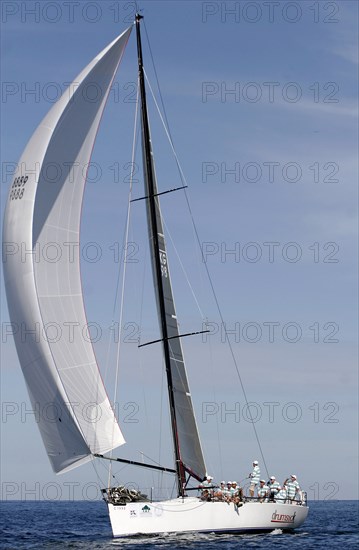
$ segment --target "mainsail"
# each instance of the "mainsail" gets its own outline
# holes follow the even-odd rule
[[[169,393],[170,408],[178,483],[179,494],[183,494],[185,483],[185,470],[200,481],[205,477],[206,469],[194,413],[184,360],[171,284],[169,268],[156,179],[146,101],[140,32],[140,22],[141,16],[137,15],[136,20],[137,41],[139,61],[139,78],[141,94],[141,111],[143,160],[149,239],[151,251],[152,268],[160,326],[162,337]]]
[[[101,117],[113,80],[131,31],[130,27],[104,49],[79,75],[45,117],[29,141],[19,162],[19,171],[10,190],[4,221],[4,272],[9,311],[19,358],[33,407],[39,412],[39,429],[54,471],[59,472],[73,468],[90,459],[91,454],[104,453],[124,443],[124,439],[118,425],[105,390],[88,333],[80,280],[79,236],[81,207],[88,166]]]
[[[185,470],[199,480],[203,480],[206,474],[206,468],[203,455],[192,402],[181,344],[176,312],[172,291],[167,254],[160,209],[159,198],[155,197],[159,252],[155,250],[152,225],[149,221],[149,232],[154,280],[157,293],[159,292],[157,275],[154,263],[154,255],[159,253],[161,265],[161,273],[165,310],[166,337],[169,350],[170,369],[172,385],[170,389],[173,393],[174,409],[176,421],[176,435],[178,443],[180,460]],[[158,193],[155,179],[154,181],[154,194]],[[159,301],[157,295],[157,303],[159,316]]]

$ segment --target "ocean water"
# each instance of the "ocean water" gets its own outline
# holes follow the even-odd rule
[[[224,535],[204,534],[176,535],[128,539],[112,539],[106,506],[103,502],[65,501],[52,502],[48,501],[2,501],[0,505],[0,550],[41,549],[55,550],[60,549],[102,550],[106,549],[147,550],[161,549],[198,550],[271,549],[344,549],[359,548],[358,521],[358,501],[318,501],[309,503],[310,509],[306,523],[299,529],[292,533],[282,533],[279,528],[268,534],[246,535]]]

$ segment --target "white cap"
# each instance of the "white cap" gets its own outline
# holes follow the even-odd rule
[[[225,484],[226,482],[225,481],[221,481],[220,484]]]
[[[271,480],[275,480],[276,479],[275,476],[271,476],[270,478]]]
[[[232,483],[231,481],[227,481],[227,485],[229,484],[233,484]]]
[[[265,483],[265,480],[261,479],[263,480],[260,480],[260,483]]]
[[[232,486],[233,484],[237,485],[237,482],[236,481],[232,481]]]
[[[208,475],[207,474],[206,479],[212,480],[214,478],[212,476]]]
[[[295,474],[291,474],[291,477],[295,479],[297,479],[297,476]]]
[[[254,465],[258,465],[258,461],[256,460],[254,460],[253,463]]]

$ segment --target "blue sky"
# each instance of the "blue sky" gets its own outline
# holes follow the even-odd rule
[[[267,2],[145,2],[142,7],[176,149],[188,181],[191,205],[227,328],[235,330],[231,340],[247,393],[261,416],[256,425],[269,469],[281,480],[294,470],[310,498],[357,498],[357,333],[357,148],[357,35],[357,2],[281,2],[270,9]],[[58,94],[102,48],[130,24],[133,2],[79,2],[72,12],[60,1],[46,13],[43,3],[2,2],[2,212],[12,177],[8,172],[20,156],[30,136]],[[135,41],[132,35],[110,97],[93,154],[93,172],[86,188],[82,226],[84,294],[88,317],[104,331],[95,349],[112,396],[113,373],[107,368],[108,328],[111,322],[118,263],[113,256],[122,242],[127,198],[126,163],[130,161],[136,73]],[[180,193],[163,197],[164,217],[204,314],[214,330],[207,344],[199,336],[185,341],[187,366],[208,468],[217,478],[243,480],[258,452],[250,425],[245,419],[244,400],[233,365],[221,337],[220,323],[193,240],[190,218]],[[139,361],[136,343],[130,341],[142,317],[142,340],[156,338],[158,332],[144,235],[143,204],[135,203],[131,228],[135,262],[128,265],[129,285],[124,314],[126,340],[123,350],[118,409],[127,445],[118,451],[122,456],[139,458],[138,450],[169,464],[171,459],[166,412],[161,405],[161,360],[159,349],[145,348]],[[12,339],[2,334],[2,461],[3,498],[22,498],[29,489],[43,498],[57,496],[55,484],[65,499],[72,482],[77,498],[94,496],[96,476],[90,465],[61,476],[53,476],[32,415],[25,412],[30,406]],[[203,322],[171,245],[175,300],[183,332],[201,330]],[[173,159],[155,110],[150,111],[159,187],[163,190],[180,185]],[[157,481],[152,476],[127,468],[118,473],[121,481],[137,481],[147,487]],[[2,282],[2,331],[9,322]],[[154,88],[156,82],[146,46],[147,71]],[[100,249],[100,261],[92,262],[85,256]],[[157,433],[162,418],[162,451]],[[142,195],[140,173],[135,195]],[[145,288],[143,306],[139,289]],[[113,365],[113,348],[108,362]]]

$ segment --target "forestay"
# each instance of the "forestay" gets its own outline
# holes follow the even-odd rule
[[[104,453],[124,443],[123,437],[114,415],[99,372],[92,345],[84,328],[87,324],[83,301],[80,276],[79,235],[81,207],[88,165],[101,117],[112,83],[131,31],[131,27],[117,38],[84,69],[53,107],[33,134],[19,162],[19,171],[10,190],[4,221],[5,279],[9,311],[15,334],[16,347],[33,407],[38,411],[39,429],[54,471],[59,472],[67,470],[89,460],[91,453]]]

